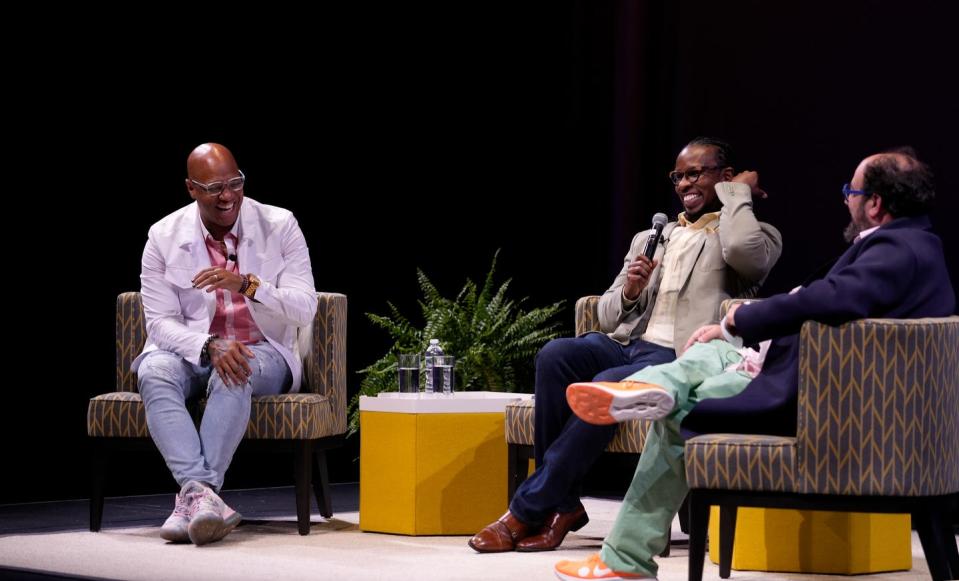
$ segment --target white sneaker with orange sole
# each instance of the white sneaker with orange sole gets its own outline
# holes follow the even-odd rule
[[[673,410],[675,403],[673,396],[663,388],[653,384],[631,381],[620,382],[585,382],[572,384],[567,388],[566,395],[570,407],[577,416],[588,423],[598,425],[608,425],[636,419],[655,420],[665,417]]]
[[[602,580],[606,581],[636,579],[656,579],[645,575],[612,571],[600,558],[599,554],[594,554],[581,561],[562,560],[555,565],[554,571],[559,578],[566,581],[591,580]]]

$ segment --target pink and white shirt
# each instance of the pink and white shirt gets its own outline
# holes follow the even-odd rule
[[[221,338],[237,341],[244,344],[253,344],[264,340],[264,336],[250,313],[249,307],[244,296],[226,289],[216,289],[216,307],[209,332]],[[207,251],[213,266],[220,267],[227,271],[239,274],[238,264],[235,259],[238,239],[236,231],[238,222],[230,232],[226,234],[222,243],[214,239],[202,224]]]

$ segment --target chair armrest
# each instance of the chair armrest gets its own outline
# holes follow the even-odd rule
[[[137,392],[137,376],[131,369],[133,362],[143,349],[146,340],[145,321],[140,292],[123,292],[117,296],[115,324],[116,358],[115,374],[116,378],[116,392]]]
[[[317,292],[318,301],[317,312],[309,335],[310,343],[304,359],[304,384],[300,390],[326,395],[329,399],[335,420],[334,429],[337,434],[345,432],[347,427],[346,411],[347,405],[346,366],[347,296],[337,293]]]
[[[810,321],[803,325],[800,336],[797,442],[797,468],[800,491],[810,493],[909,496],[946,494],[959,491],[959,327],[959,316],[908,320],[864,319],[833,327]]]
[[[599,297],[598,295],[583,296],[577,300],[575,307],[575,334],[577,337],[592,331],[600,331],[600,325],[598,313]]]

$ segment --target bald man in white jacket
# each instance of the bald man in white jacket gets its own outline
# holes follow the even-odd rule
[[[292,212],[244,198],[245,178],[228,149],[218,144],[202,144],[188,158],[186,188],[195,202],[165,217],[151,227],[142,260],[141,291],[148,337],[143,351],[133,363],[150,433],[181,489],[176,499],[174,511],[160,530],[164,539],[201,545],[221,539],[237,525],[241,517],[218,497],[227,468],[248,424],[252,396],[298,391],[303,369],[296,347],[297,328],[309,325],[315,314],[317,302],[307,245]],[[185,402],[205,395],[207,400],[199,431],[195,428]]]

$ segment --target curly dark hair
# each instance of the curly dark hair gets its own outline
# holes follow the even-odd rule
[[[688,143],[686,147],[693,146],[706,146],[714,148],[716,155],[717,163],[723,167],[734,167],[734,156],[733,151],[730,145],[724,141],[714,138],[701,136],[695,138]]]
[[[863,189],[868,192],[873,192],[881,196],[884,208],[895,217],[908,217],[926,214],[931,210],[935,196],[934,177],[930,168],[915,156],[915,151],[908,147],[903,147],[892,150],[867,166],[864,173]]]

